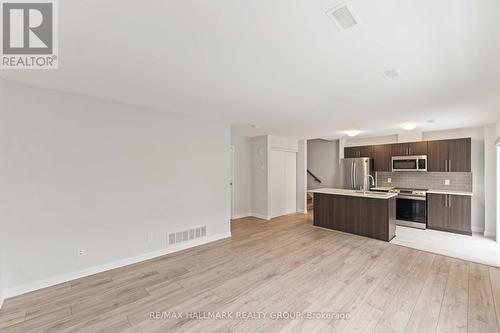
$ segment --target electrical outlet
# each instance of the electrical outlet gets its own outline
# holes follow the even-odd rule
[[[77,256],[82,257],[80,256],[85,256],[86,254],[86,252],[84,248],[78,248],[77,251]]]
[[[449,179],[445,179],[444,183],[446,187],[447,186],[450,186],[450,180]]]
[[[154,237],[153,234],[154,233],[146,233],[146,242],[150,243],[151,242],[152,242]]]
[[[392,183],[392,178],[387,178],[387,182],[390,183]]]

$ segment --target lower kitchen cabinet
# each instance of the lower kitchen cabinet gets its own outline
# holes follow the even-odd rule
[[[428,194],[427,197],[428,217],[427,228],[432,229],[453,232],[463,234],[471,235],[471,198],[468,196],[441,194]]]

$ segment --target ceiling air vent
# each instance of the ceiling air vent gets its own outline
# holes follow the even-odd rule
[[[390,69],[392,70],[388,70],[384,71],[384,76],[385,74],[386,78],[390,79],[394,79],[398,77],[399,77],[399,73],[394,69]]]
[[[333,8],[327,11],[326,13],[335,23],[341,30],[346,30],[358,24],[358,20],[356,19],[350,6],[344,3]]]

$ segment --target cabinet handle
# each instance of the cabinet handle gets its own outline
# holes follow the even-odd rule
[[[447,171],[451,172],[451,164],[452,160],[449,160],[448,165],[449,170]]]
[[[451,195],[448,195],[448,199],[449,197],[448,202],[448,206],[450,209],[452,205],[451,204]]]
[[[408,155],[411,155],[411,148],[408,148]]]
[[[448,197],[449,196],[445,195],[445,207],[448,207]]]

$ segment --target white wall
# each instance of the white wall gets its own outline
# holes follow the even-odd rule
[[[308,190],[325,187],[338,187],[339,185],[340,172],[339,157],[339,144],[338,140],[330,141],[319,139],[307,140],[307,168],[323,182],[319,183],[314,180],[312,176],[308,175],[307,182]]]
[[[485,192],[484,196],[485,202],[485,236],[493,238],[496,238],[497,222],[497,214],[496,210],[497,200],[497,195],[496,191],[497,183],[497,159],[496,152],[497,148],[495,144],[496,136],[496,129],[495,124],[484,126],[484,140],[485,144],[484,159],[484,176]]]
[[[364,138],[351,138],[345,139],[345,147],[359,146],[368,145],[389,144],[398,142],[398,135],[389,135],[387,136],[372,137]]]
[[[208,240],[228,236],[230,231],[229,161],[230,125],[157,111],[16,84],[6,83],[0,117],[0,219],[5,255],[2,269],[6,274],[3,287],[7,296],[46,281],[53,281],[58,276],[115,261],[165,249],[167,232],[203,225],[207,226]],[[78,247],[86,248],[87,255],[81,258],[76,255]],[[151,242],[146,242],[146,233],[154,234]]]
[[[267,136],[252,137],[252,184],[251,188],[252,206],[252,215],[258,217],[267,219],[269,218],[268,209],[268,140]]]
[[[5,269],[4,265],[5,247],[5,238],[7,233],[3,232],[4,228],[4,222],[0,221],[0,309],[2,306],[4,301],[4,297],[3,292],[5,284]],[[0,78],[0,114],[5,107],[4,98],[4,80]],[[2,208],[2,203],[0,203],[0,211]]]
[[[252,175],[252,142],[251,138],[232,131],[231,136],[231,143],[234,148],[234,168],[233,191],[233,218],[238,218],[251,215],[252,209],[251,183]]]
[[[307,149],[307,140],[298,140],[297,167],[297,212],[307,213],[307,177],[308,179],[307,170],[307,158],[308,154]]]
[[[466,128],[427,132],[423,132],[423,140],[435,140],[471,137],[471,169],[473,180],[473,196],[471,202],[472,206],[471,211],[471,227],[473,232],[484,232],[485,220],[485,208],[484,165],[484,134],[483,127],[474,127],[472,128]]]

